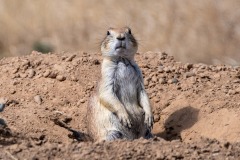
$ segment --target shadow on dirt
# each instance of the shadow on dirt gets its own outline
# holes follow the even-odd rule
[[[69,136],[68,137],[72,139],[74,139],[78,141],[89,141],[91,140],[89,136],[86,134],[82,132],[80,132],[76,130],[75,130],[70,127],[64,122],[58,119],[53,119],[53,122],[57,125],[66,129],[71,133],[67,135]]]
[[[164,125],[165,131],[160,133],[157,133],[156,136],[163,138],[166,140],[182,140],[181,135],[181,133],[182,131],[191,127],[197,122],[198,118],[199,110],[190,106],[186,106],[188,107],[185,107],[176,111],[169,116]]]
[[[16,141],[13,137],[12,131],[8,127],[5,121],[3,121],[5,120],[0,118],[0,145],[10,145],[16,143]]]

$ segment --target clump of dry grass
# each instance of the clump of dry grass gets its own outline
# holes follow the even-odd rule
[[[93,51],[98,51],[99,44],[106,31],[109,26],[117,26],[130,25],[141,44],[139,51],[143,52],[148,51],[166,51],[175,56],[178,60],[192,62],[219,63],[226,63],[236,65],[240,63],[240,10],[238,9],[240,5],[240,1],[236,0],[221,1],[213,0],[204,0],[198,1],[186,0],[182,1],[174,0],[163,0],[141,1],[133,0],[129,1],[105,0],[100,1],[96,0],[88,0],[84,1],[74,0],[69,1],[61,0],[53,0],[49,1],[41,0],[36,1],[26,0],[2,0],[0,3],[0,55],[17,55],[30,53],[34,45],[39,42],[47,44],[57,51],[74,51],[78,50]]]

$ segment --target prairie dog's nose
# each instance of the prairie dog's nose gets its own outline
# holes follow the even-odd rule
[[[125,40],[125,35],[123,34],[121,34],[116,38],[121,41]]]

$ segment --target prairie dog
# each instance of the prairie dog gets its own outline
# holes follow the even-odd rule
[[[122,28],[111,28],[107,31],[107,35],[102,42],[101,49],[103,59],[101,71],[102,77],[98,85],[97,90],[94,96],[92,96],[89,102],[87,117],[88,121],[88,131],[91,137],[96,141],[122,139],[128,139],[130,140],[142,137],[147,138],[152,138],[151,130],[153,125],[153,117],[149,99],[144,87],[142,74],[139,67],[134,60],[134,56],[138,48],[138,44],[129,27],[124,27]]]

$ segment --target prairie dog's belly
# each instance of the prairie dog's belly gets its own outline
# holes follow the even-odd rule
[[[128,61],[126,62],[119,62],[117,68],[115,72],[114,89],[115,94],[116,94],[119,99],[125,106],[126,107],[130,105],[138,105],[138,100],[137,102],[138,96],[138,89],[140,85],[140,76],[139,74],[133,66]]]

